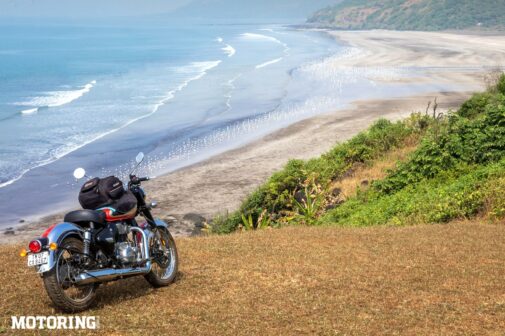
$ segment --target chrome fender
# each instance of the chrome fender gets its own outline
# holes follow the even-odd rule
[[[66,237],[73,236],[82,239],[84,231],[81,227],[76,225],[72,223],[62,223],[57,225],[51,230],[47,236],[48,240],[48,244],[55,243],[59,246]],[[49,256],[48,263],[37,267],[37,272],[40,274],[47,272],[53,269],[56,263],[56,259],[57,253],[59,249],[55,251],[49,250]]]

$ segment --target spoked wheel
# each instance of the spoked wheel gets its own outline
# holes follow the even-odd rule
[[[154,232],[154,236],[151,241],[150,250],[150,254],[152,258],[152,267],[151,272],[145,275],[146,280],[154,287],[162,287],[171,284],[175,279],[178,269],[178,255],[174,239],[173,238],[167,229],[157,228]]]
[[[83,241],[73,238],[67,238],[63,240],[57,253],[55,267],[50,271],[44,274],[43,279],[46,290],[50,298],[56,306],[66,312],[78,312],[89,308],[94,301],[96,292],[97,284],[91,284],[77,287],[72,280],[80,271],[78,263],[82,254],[83,248]]]

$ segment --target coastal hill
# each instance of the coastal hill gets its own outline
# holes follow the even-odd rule
[[[308,19],[308,23],[318,26],[352,30],[371,29],[412,30],[434,31],[443,30],[467,30],[478,29],[503,30],[505,26],[503,19],[505,15],[505,2],[492,0],[365,0],[345,0],[340,3],[317,11]]]

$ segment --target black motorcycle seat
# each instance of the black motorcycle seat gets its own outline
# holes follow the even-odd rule
[[[65,215],[64,220],[66,222],[78,224],[82,226],[92,223],[101,225],[105,225],[106,221],[105,215],[102,211],[86,210],[77,210],[69,213]]]

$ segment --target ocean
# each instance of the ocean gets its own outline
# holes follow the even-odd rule
[[[21,220],[30,220],[40,215],[78,206],[77,195],[80,184],[72,178],[72,171],[79,166],[85,168],[89,177],[115,175],[126,179],[137,153],[142,150],[148,158],[139,173],[156,177],[252,141],[271,132],[308,117],[342,108],[356,99],[412,94],[417,88],[382,84],[371,79],[408,76],[409,69],[344,69],[335,67],[339,58],[353,57],[361,51],[339,43],[324,32],[301,30],[281,25],[257,24],[160,24],[130,25],[1,24],[0,33],[0,213],[0,227],[14,226]]]

